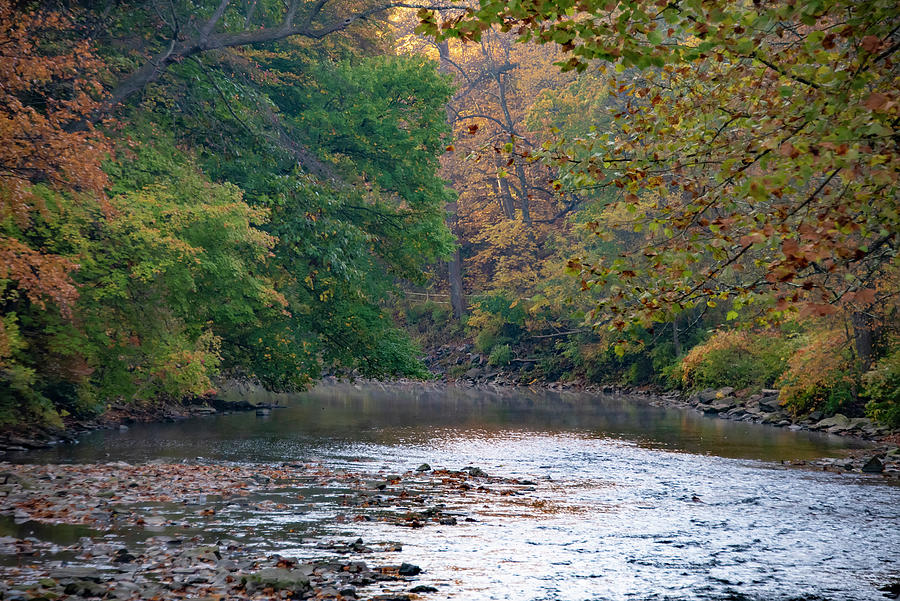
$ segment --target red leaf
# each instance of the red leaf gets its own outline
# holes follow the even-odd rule
[[[870,110],[877,111],[886,105],[889,101],[889,97],[882,93],[874,92],[867,98],[863,105]]]
[[[881,40],[876,36],[869,35],[862,38],[861,43],[862,48],[867,52],[873,53],[879,48],[881,44]]]

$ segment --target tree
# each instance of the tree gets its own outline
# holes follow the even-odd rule
[[[792,314],[826,315],[846,306],[851,310],[874,312],[898,291],[881,285],[895,262],[900,235],[898,203],[898,69],[894,61],[900,18],[891,2],[741,3],[576,2],[572,1],[506,3],[483,0],[478,8],[440,28],[434,13],[420,11],[423,32],[478,41],[495,25],[517,32],[521,41],[558,44],[568,55],[560,67],[582,71],[598,61],[616,64],[609,84],[618,104],[615,127],[554,148],[548,157],[569,172],[559,183],[583,187],[611,187],[621,191],[612,208],[629,217],[618,224],[593,223],[597,235],[608,237],[613,229],[630,229],[644,236],[643,245],[624,248],[612,261],[573,260],[570,267],[581,275],[584,287],[604,290],[594,322],[623,330],[630,324],[649,325],[701,304],[731,303],[730,319],[742,313],[769,320]]]
[[[421,280],[423,265],[449,253],[450,243],[443,210],[451,195],[435,171],[447,141],[443,105],[452,87],[422,58],[382,56],[390,49],[383,23],[367,19],[389,11],[391,4],[317,2],[202,3],[74,3],[56,12],[37,4],[28,19],[16,21],[12,8],[3,13],[4,148],[0,189],[3,194],[0,359],[0,422],[29,416],[59,424],[59,411],[79,412],[101,409],[105,402],[176,400],[208,392],[219,375],[249,378],[277,390],[301,389],[324,371],[367,375],[425,375],[414,346],[389,318],[382,304],[399,279]]]
[[[106,178],[101,168],[101,160],[109,148],[105,137],[92,127],[76,132],[70,131],[70,126],[99,107],[102,89],[98,80],[103,67],[87,42],[77,38],[72,22],[59,12],[17,11],[8,0],[0,4],[0,111],[0,192],[0,224],[8,225],[0,231],[0,279],[15,282],[16,288],[37,305],[50,299],[66,311],[74,300],[75,290],[68,276],[76,265],[63,258],[31,248],[8,235],[8,227],[27,227],[35,213],[44,210],[41,197],[33,192],[34,183],[44,183],[57,190],[78,194],[91,194],[103,199]],[[0,322],[0,341],[5,336]]]

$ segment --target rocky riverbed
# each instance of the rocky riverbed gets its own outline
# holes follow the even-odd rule
[[[402,552],[402,541],[335,540],[316,524],[297,525],[296,541],[301,557],[271,553],[263,539],[228,536],[227,523],[282,519],[286,516],[309,516],[325,505],[343,507],[337,515],[327,518],[330,523],[385,521],[415,529],[436,525],[453,526],[469,517],[434,500],[457,496],[516,495],[533,488],[533,482],[491,477],[475,466],[460,470],[432,469],[428,464],[403,474],[334,471],[312,464],[284,464],[279,467],[155,461],[144,464],[34,465],[0,464],[0,515],[5,516],[3,530],[23,533],[32,527],[46,536],[0,536],[0,598],[5,600],[48,599],[273,599],[366,599],[382,601],[415,599],[439,589],[422,579],[422,569],[409,561],[366,561],[368,555],[382,558]],[[82,533],[75,541],[54,540],[54,527],[70,535]]]
[[[899,577],[892,560],[897,543],[895,457],[885,452],[880,473],[862,473],[847,452],[873,453],[873,447],[857,438],[706,418],[701,409],[677,410],[652,406],[648,398],[507,388],[454,388],[433,383],[384,385],[356,383],[320,387],[265,415],[206,410],[192,419],[96,431],[79,438],[79,443],[11,455],[14,462],[0,464],[0,580],[1,598],[232,599],[312,598],[335,599],[506,599],[671,598],[718,601],[724,598],[835,598],[870,601]]]

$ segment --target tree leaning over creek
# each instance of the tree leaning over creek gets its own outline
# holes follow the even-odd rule
[[[80,3],[2,2],[0,66],[3,71],[2,257],[0,353],[2,422],[38,418],[55,423],[65,413],[88,414],[112,402],[175,399],[208,392],[216,375],[246,377],[280,390],[303,387],[325,369],[372,374],[424,374],[414,348],[381,307],[395,280],[421,278],[424,264],[450,252],[451,238],[442,221],[449,193],[436,175],[437,158],[446,144],[443,106],[452,88],[424,59],[393,57],[384,19],[399,2],[162,2]]]
[[[622,219],[590,224],[598,236],[608,239],[615,230],[641,232],[644,242],[613,257],[572,259],[570,268],[581,275],[582,287],[602,289],[594,323],[622,331],[632,324],[648,326],[703,304],[730,303],[729,317],[774,322],[796,315],[826,316],[842,309],[853,312],[858,352],[864,361],[870,360],[873,330],[890,319],[896,302],[896,257],[900,234],[898,203],[898,65],[900,19],[892,2],[850,2],[839,0],[794,3],[533,1],[512,3],[483,0],[479,6],[443,23],[430,11],[420,11],[423,32],[477,42],[492,26],[517,33],[522,42],[557,43],[566,54],[560,65],[565,70],[610,69],[611,94],[621,101],[613,128],[547,146],[546,159],[562,171],[558,182],[566,190],[587,190],[609,187],[620,191],[608,208]]]

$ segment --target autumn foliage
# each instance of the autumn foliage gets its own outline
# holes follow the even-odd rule
[[[40,198],[33,190],[34,184],[43,184],[76,197],[83,193],[102,200],[108,182],[100,164],[109,148],[106,138],[91,126],[90,120],[104,94],[98,78],[104,68],[87,40],[80,39],[71,22],[63,13],[15,9],[9,0],[4,0],[0,5],[0,125],[0,219],[13,222],[18,228],[27,230],[34,214],[45,209]],[[51,300],[67,311],[77,294],[68,276],[77,265],[70,260],[32,249],[8,236],[0,236],[0,277],[9,278],[35,304]]]
[[[2,1],[0,13],[0,427],[29,420],[59,426],[62,415],[94,415],[112,404],[174,402],[211,393],[227,376],[283,390],[302,389],[324,370],[340,373],[423,375],[413,344],[390,322],[381,305],[395,278],[421,278],[422,264],[447,251],[450,239],[443,220],[448,191],[436,173],[439,154],[446,144],[443,103],[451,88],[423,58],[386,56],[383,25],[355,24],[388,8],[364,2],[336,4],[204,2],[172,5],[160,13],[152,3],[98,5],[87,2],[60,6]]]
[[[681,369],[683,386],[726,385],[728,378],[772,386],[803,336],[816,336],[821,322],[842,324],[841,356],[852,365],[847,403],[860,409],[866,397],[859,377],[892,346],[886,333],[896,319],[898,231],[897,117],[900,112],[897,8],[890,2],[705,3],[605,2],[509,2],[482,0],[451,15],[421,9],[419,31],[451,45],[489,46],[497,36],[509,36],[530,49],[541,48],[571,80],[560,78],[535,94],[526,122],[538,145],[521,152],[516,142],[509,151],[553,170],[549,203],[568,213],[565,225],[546,238],[536,226],[526,235],[511,226],[480,228],[468,260],[471,271],[482,277],[471,292],[501,288],[539,314],[555,285],[536,266],[555,257],[542,249],[539,260],[511,262],[508,250],[526,246],[530,238],[545,248],[564,239],[572,285],[592,308],[585,320],[596,332],[591,338],[578,329],[579,303],[554,303],[558,317],[517,340],[520,351],[566,366],[574,376],[596,373],[628,374],[629,383],[673,381],[667,377]],[[499,272],[485,274],[485,267],[506,264],[531,283],[514,290]],[[762,328],[780,351],[767,354],[762,333],[731,332],[730,328]],[[494,171],[514,183],[513,163],[498,162]],[[559,336],[559,346],[551,351],[532,340]],[[595,351],[598,345],[614,345],[618,361]],[[469,108],[501,120],[502,110],[483,111],[484,101]],[[571,235],[580,225],[590,232],[593,242]],[[812,348],[796,355],[797,365],[818,354]],[[808,387],[824,394],[829,385],[823,380]],[[477,304],[473,324],[491,322],[481,314]],[[735,361],[748,369],[729,376]],[[513,49],[508,56],[527,57],[528,52]],[[515,67],[537,64],[521,57]],[[591,360],[604,367],[582,369]],[[478,221],[461,224],[462,233]]]

